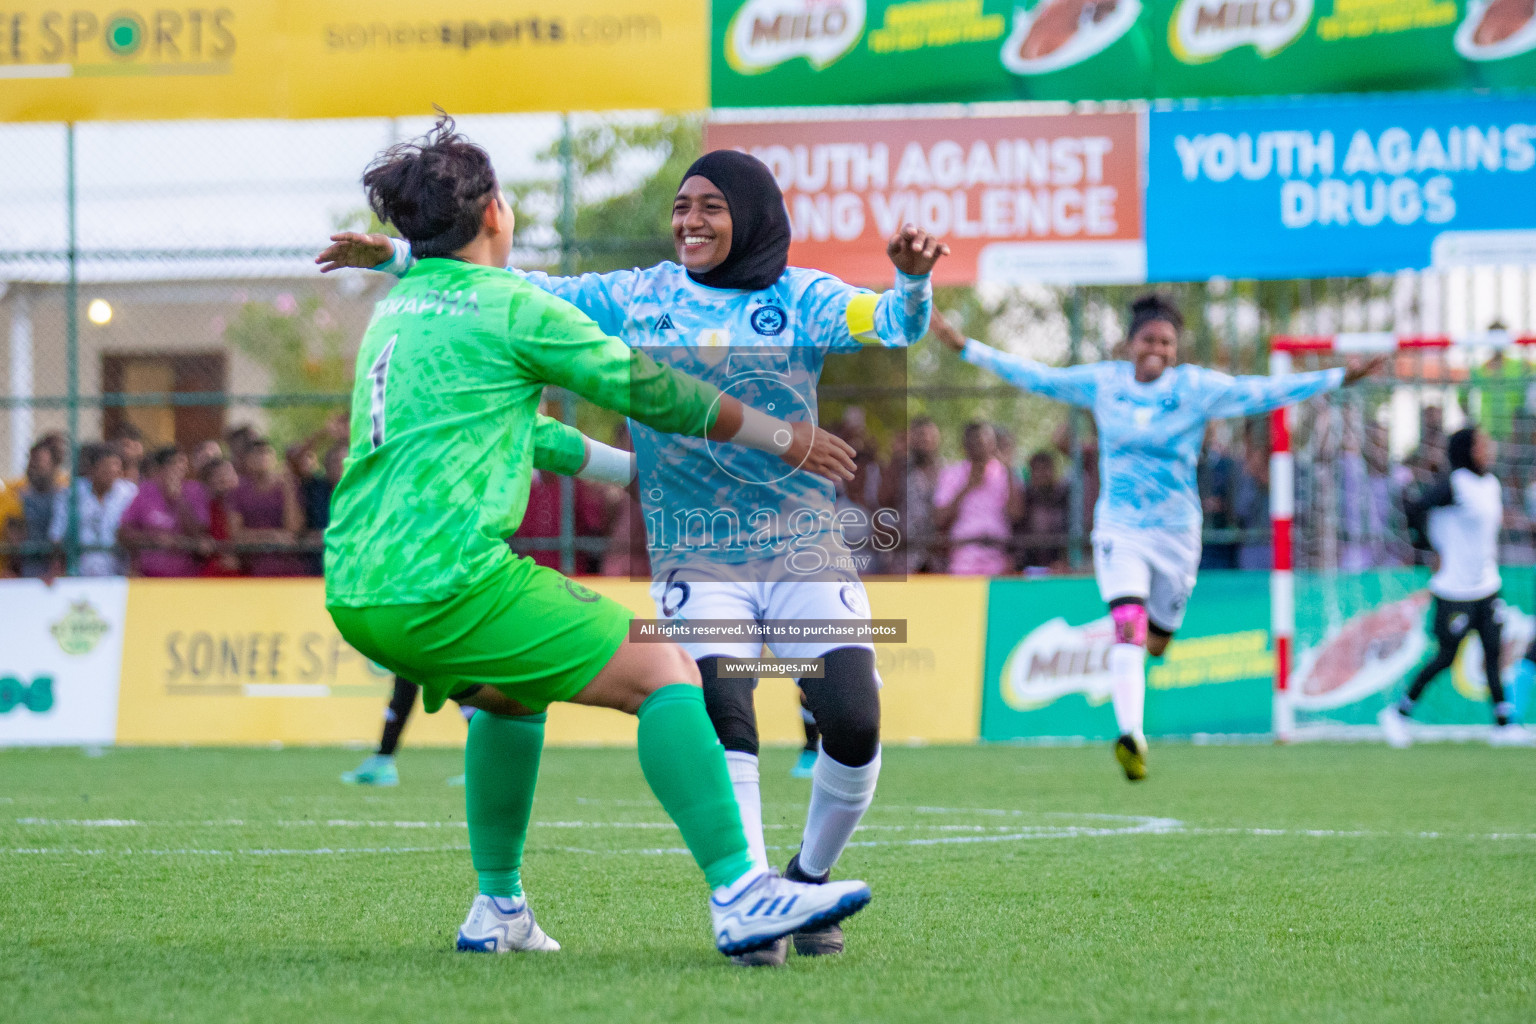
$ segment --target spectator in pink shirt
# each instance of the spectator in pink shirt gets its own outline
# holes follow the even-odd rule
[[[1019,500],[1017,482],[997,455],[995,431],[988,423],[972,422],[965,427],[963,444],[967,460],[945,467],[940,473],[935,491],[933,519],[936,529],[948,537],[950,544],[949,573],[957,575],[1001,575],[1009,571],[1008,542],[1011,534],[1010,523],[1017,516]]]
[[[206,502],[197,500],[185,487],[189,463],[186,455],[173,446],[155,451],[147,461],[148,477],[143,480],[136,496],[123,515],[118,534],[119,542],[135,553],[138,574],[148,577],[194,577],[200,574],[202,556],[209,548]]]
[[[250,440],[245,452],[246,469],[228,500],[231,536],[237,543],[295,547],[304,526],[296,481],[279,467],[272,444],[263,437]],[[306,575],[309,568],[303,556],[294,551],[274,550],[249,554],[246,564],[247,575],[258,577],[285,577]]]

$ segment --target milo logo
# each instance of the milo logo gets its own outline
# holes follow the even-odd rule
[[[1297,40],[1310,22],[1313,11],[1313,0],[1182,0],[1169,24],[1169,46],[1179,59],[1187,63],[1198,63],[1211,60],[1239,47],[1252,45],[1262,56],[1270,56]]]
[[[862,36],[866,19],[866,0],[747,0],[732,19],[726,34],[726,58],[733,69],[744,74],[760,73],[794,58],[803,57],[818,71],[847,54]]]
[[[1045,706],[1069,694],[1082,692],[1091,704],[1100,704],[1109,699],[1112,691],[1112,677],[1108,667],[1108,654],[1114,643],[1114,627],[1108,615],[1082,626],[1073,626],[1060,616],[1044,623],[1025,636],[1009,655],[1001,672],[1001,692],[1005,702],[1015,710],[1026,711]]]

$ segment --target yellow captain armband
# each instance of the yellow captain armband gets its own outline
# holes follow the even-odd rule
[[[850,299],[845,314],[846,323],[850,334],[854,339],[864,344],[879,344],[881,340],[875,329],[875,318],[878,302],[878,296],[872,293],[862,292]]]

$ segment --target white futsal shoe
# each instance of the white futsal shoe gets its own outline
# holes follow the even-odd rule
[[[733,898],[723,904],[713,897],[710,906],[717,949],[729,956],[737,956],[774,946],[782,938],[796,932],[811,930],[839,922],[866,906],[873,897],[869,888],[863,881],[839,881],[817,885],[789,881],[771,871],[764,871]]]
[[[465,921],[458,933],[456,947],[458,951],[500,953],[520,951],[553,952],[562,947],[539,928],[525,898],[498,898],[481,894],[476,897]]]
[[[1381,710],[1377,716],[1378,723],[1389,746],[1396,749],[1404,749],[1410,747],[1412,740],[1408,726],[1408,720],[1394,704]]]
[[[1521,724],[1511,722],[1501,726],[1494,726],[1490,732],[1488,741],[1490,746],[1501,747],[1527,747],[1536,745],[1536,735]]]

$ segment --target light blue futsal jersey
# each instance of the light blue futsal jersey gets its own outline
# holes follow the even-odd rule
[[[606,331],[663,362],[713,384],[747,404],[784,420],[816,422],[816,384],[828,351],[855,351],[868,344],[902,348],[925,335],[932,304],[928,279],[898,275],[897,288],[878,297],[818,271],[790,267],[770,288],[750,292],[702,287],[681,266],[668,262],[646,269],[556,279],[540,273],[525,274],[529,281],[576,305]],[[698,562],[738,564],[765,558],[805,556],[788,564],[813,576],[833,567],[821,555],[849,566],[840,531],[833,528],[836,493],[831,481],[804,471],[794,471],[771,454],[735,445],[662,434],[632,421],[652,572],[657,577]]]
[[[1101,492],[1095,510],[1095,528],[1107,526],[1139,530],[1198,531],[1203,520],[1197,485],[1197,464],[1208,420],[1252,415],[1295,403],[1343,385],[1343,368],[1278,376],[1233,376],[1198,366],[1178,364],[1145,385],[1136,381],[1131,363],[1117,360],[1058,369],[969,340],[962,355],[966,361],[991,371],[1019,388],[1092,410],[1099,436]]]
[[[518,271],[532,284],[572,303],[607,333],[779,419],[816,422],[816,386],[826,354],[874,345],[892,348],[909,346],[925,336],[932,307],[930,279],[896,272],[896,288],[878,296],[820,271],[791,267],[769,288],[753,291],[710,288],[695,283],[680,264],[665,262],[651,268],[567,277]],[[782,577],[823,575],[830,557],[847,571],[853,566],[836,521],[834,484],[809,472],[792,470],[774,455],[738,445],[659,433],[631,420],[652,573],[655,578],[700,562],[736,565],[767,558],[780,560],[772,572]],[[399,275],[410,265],[408,245],[397,241],[395,258],[376,269]]]

